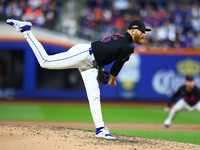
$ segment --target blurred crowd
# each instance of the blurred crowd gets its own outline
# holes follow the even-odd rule
[[[87,0],[85,4],[85,8],[81,12],[80,16],[81,16],[79,24],[81,25],[77,33],[79,37],[84,38],[91,40],[95,40],[98,38],[110,35],[111,34],[119,32],[126,31],[127,27],[132,20],[136,19],[140,19],[144,21],[147,26],[153,29],[153,31],[147,34],[146,43],[144,46],[154,48],[168,48],[172,47],[176,50],[180,50],[183,48],[200,48],[200,0]]]
[[[151,28],[152,32],[148,32],[145,44],[140,47],[160,48],[161,47],[166,49],[172,47],[176,50],[182,50],[182,48],[200,49],[200,0],[85,0],[84,5],[82,10],[73,10],[77,13],[80,13],[78,18],[72,18],[72,21],[67,21],[68,26],[70,26],[69,30],[69,34],[88,40],[93,41],[112,34],[126,31],[129,24],[132,20],[139,19],[143,20],[147,27]],[[61,6],[68,1],[58,0],[0,0],[0,19],[4,20],[8,18],[12,18],[31,21],[35,25],[51,29],[55,29],[55,26],[58,21],[58,17],[61,12]],[[79,5],[78,1],[74,1]]]
[[[62,0],[0,0],[0,19],[3,20],[7,19],[8,18],[12,18],[22,20],[26,20],[31,21],[34,25],[51,29],[54,29],[55,27],[56,22],[61,11]]]

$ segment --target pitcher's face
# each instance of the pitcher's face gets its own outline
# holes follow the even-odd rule
[[[145,35],[146,37],[145,30],[137,30],[139,29],[135,30],[135,34],[134,37],[135,43],[139,44],[137,45],[142,45],[144,43]]]

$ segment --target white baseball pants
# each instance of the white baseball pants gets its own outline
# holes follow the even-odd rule
[[[171,125],[172,121],[178,113],[179,112],[183,110],[187,110],[191,111],[196,110],[200,111],[200,101],[195,105],[191,107],[191,106],[186,103],[184,99],[180,99],[172,108],[168,116],[168,117],[164,122],[165,125]]]
[[[42,68],[53,69],[63,69],[74,68],[78,68],[80,72],[83,79],[86,90],[87,95],[89,102],[91,112],[96,128],[103,127],[104,127],[104,124],[101,111],[100,96],[100,91],[98,82],[96,78],[97,78],[97,69],[93,67],[93,63],[92,62],[94,59],[94,55],[89,53],[89,49],[91,48],[91,44],[77,44],[75,45],[67,51],[62,53],[60,53],[53,55],[48,55],[45,50],[41,44],[34,36],[31,31],[24,31],[24,36],[32,49],[39,63]]]

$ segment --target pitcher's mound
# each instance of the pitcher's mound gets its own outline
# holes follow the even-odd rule
[[[131,136],[120,135],[112,134],[117,139],[111,140],[99,139],[95,138],[95,132],[91,131],[81,130],[61,127],[57,127],[35,126],[20,126],[0,125],[0,149],[3,150],[67,150],[125,150],[143,150],[147,149],[156,150],[167,149],[171,149],[175,150],[176,149],[181,150],[186,149],[195,150],[200,149],[200,145],[189,144],[160,140],[143,138]]]

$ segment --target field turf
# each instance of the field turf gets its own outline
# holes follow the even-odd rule
[[[89,106],[85,105],[63,105],[55,104],[57,105],[39,104],[8,104],[2,103],[0,106],[0,120],[13,120],[36,121],[70,121],[93,122],[90,111]],[[162,124],[167,115],[163,112],[163,108],[159,107],[131,107],[126,107],[102,106],[102,111],[103,117],[105,122],[128,123],[155,123]],[[154,131],[122,130],[111,130],[112,133],[114,133],[134,136],[150,138],[167,140],[180,142],[196,144],[200,145],[200,132],[188,132],[166,131]],[[199,118],[200,113],[196,111],[191,112],[186,111],[179,113],[173,123],[176,124],[200,124],[200,116]]]

